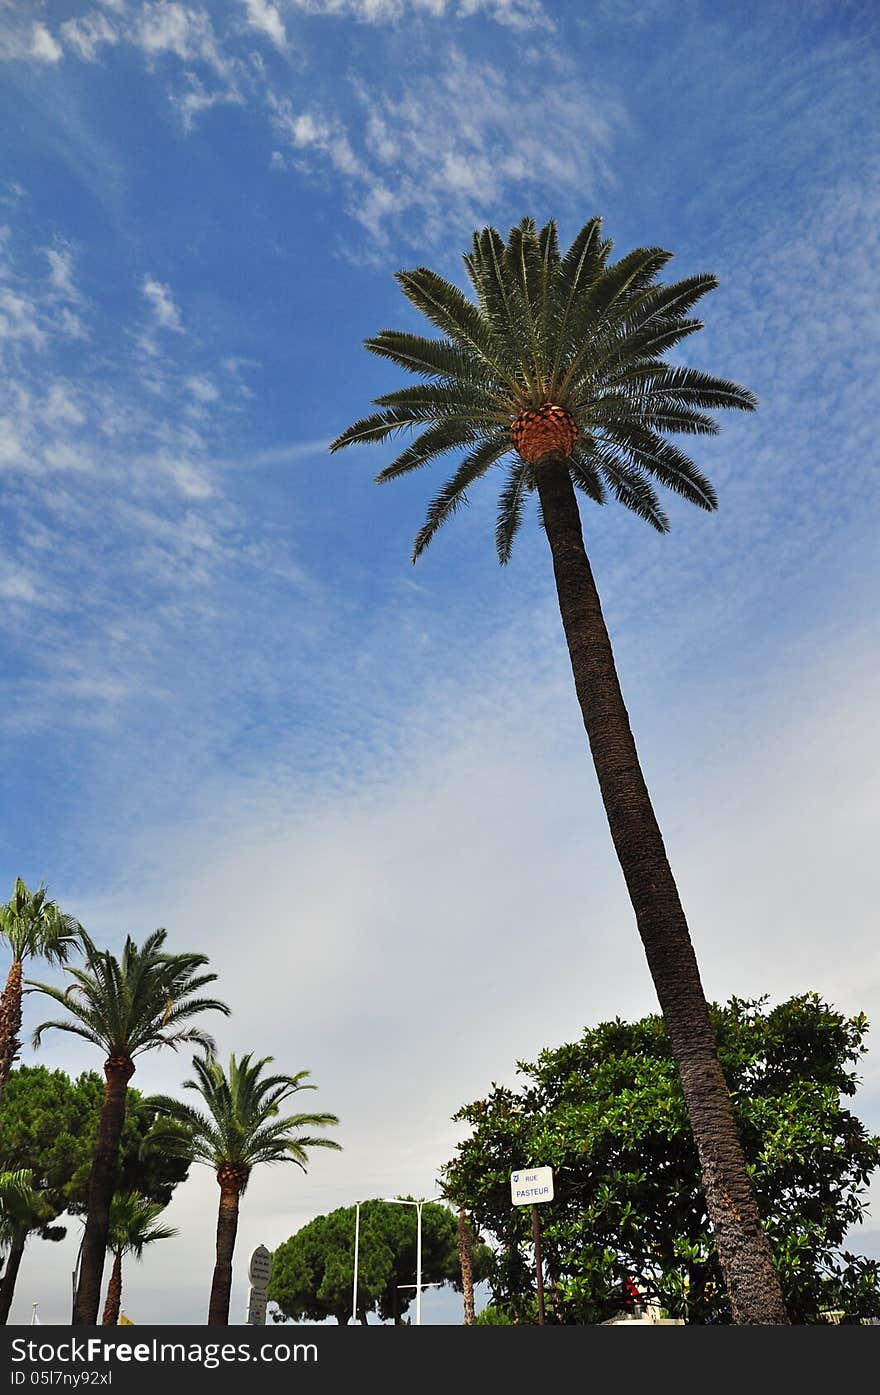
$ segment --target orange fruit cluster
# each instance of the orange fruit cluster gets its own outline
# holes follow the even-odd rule
[[[545,456],[558,453],[566,457],[570,454],[577,439],[578,429],[574,417],[565,409],[548,402],[538,409],[529,409],[522,412],[513,421],[511,432],[513,445],[523,460],[530,464],[536,464]]]

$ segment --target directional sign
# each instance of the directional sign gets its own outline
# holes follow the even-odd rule
[[[270,1252],[265,1246],[259,1245],[251,1254],[248,1267],[248,1277],[253,1288],[263,1292],[267,1289],[272,1270],[272,1257]]]
[[[510,1174],[511,1190],[511,1198],[514,1205],[532,1205],[553,1201],[553,1167],[545,1166],[524,1170],[516,1171]]]

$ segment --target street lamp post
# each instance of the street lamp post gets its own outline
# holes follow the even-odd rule
[[[421,1224],[422,1208],[427,1201],[434,1202],[444,1200],[441,1196],[431,1198],[424,1198],[417,1200],[411,1200],[400,1198],[384,1198],[388,1204],[399,1204],[415,1206],[417,1214],[417,1232],[416,1291],[416,1325],[421,1325],[421,1295],[422,1287],[421,1276],[422,1230]]]
[[[357,1323],[357,1293],[358,1271],[359,1235],[359,1222],[360,1204],[359,1201],[356,1205],[355,1233],[354,1240],[354,1258],[353,1269],[352,1322]]]

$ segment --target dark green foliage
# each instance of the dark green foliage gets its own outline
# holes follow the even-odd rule
[[[353,1262],[356,1209],[350,1206],[316,1218],[279,1247],[274,1254],[269,1296],[279,1309],[274,1320],[321,1321],[331,1317],[344,1324],[352,1317]],[[416,1209],[374,1200],[361,1204],[358,1267],[358,1318],[366,1323],[368,1313],[376,1313],[378,1320],[401,1323],[415,1297],[415,1289],[398,1286],[416,1284]],[[422,1212],[422,1282],[444,1282],[461,1291],[461,1279],[457,1246],[457,1221],[454,1214],[441,1204],[425,1203]],[[473,1247],[472,1257],[475,1283],[487,1276],[490,1260],[488,1248],[479,1240]]]
[[[493,1085],[488,1096],[456,1114],[473,1129],[444,1171],[447,1194],[470,1210],[477,1225],[497,1243],[492,1282],[496,1305],[518,1316],[534,1288],[528,1209],[510,1206],[509,1172],[518,1166],[551,1165],[555,1171],[556,1199],[540,1209],[548,1279],[556,1279],[561,1320],[571,1323],[599,1322],[623,1308],[623,1285],[627,1274],[673,1315],[698,1323],[730,1321],[708,1225],[699,1169],[677,1073],[660,1016],[630,1024],[617,1020],[586,1031],[580,1041],[542,1052],[535,1064],[518,1063],[526,1082],[519,1091]],[[841,1251],[846,1232],[863,1216],[866,1183],[880,1163],[880,1144],[843,1104],[857,1086],[852,1067],[865,1051],[866,1018],[847,1018],[810,993],[769,1008],[766,1000],[733,1000],[723,1009],[712,1007],[720,1060],[728,1080],[750,1172],[774,1251],[787,1304],[796,1323],[815,1323],[824,1311],[841,1309],[858,1316],[880,1315],[880,1264]]]
[[[51,1200],[55,1214],[84,1212],[105,1084],[96,1072],[83,1073],[74,1081],[61,1070],[22,1066],[12,1072],[0,1106],[0,1168],[30,1168],[35,1186]],[[185,1156],[175,1156],[155,1146],[152,1138],[158,1113],[147,1098],[131,1087],[121,1144],[118,1187],[122,1190],[135,1191],[155,1202],[167,1205],[177,1184],[186,1178],[189,1164]]]
[[[663,438],[664,433],[713,436],[719,428],[708,412],[725,407],[753,409],[753,395],[736,384],[692,368],[674,367],[663,361],[667,351],[703,326],[689,313],[717,283],[713,275],[693,275],[673,284],[656,281],[672,254],[659,248],[640,248],[611,264],[612,242],[601,237],[601,220],[595,217],[578,233],[564,257],[559,250],[555,222],[540,229],[527,217],[504,238],[492,227],[476,234],[464,261],[475,299],[426,267],[396,275],[403,294],[444,336],[434,339],[387,329],[366,341],[367,349],[428,381],[377,397],[379,411],[353,424],[332,443],[331,451],[351,444],[384,441],[406,430],[421,432],[377,477],[381,483],[431,463],[451,451],[467,449],[453,476],[435,497],[413,547],[415,561],[442,524],[466,502],[470,487],[500,461],[504,474],[495,541],[500,562],[506,563],[521,518],[524,497],[536,488],[534,469],[514,454],[511,423],[520,413],[550,402],[568,411],[579,427],[578,443],[567,462],[574,486],[600,505],[608,493],[662,532],[670,527],[653,487],[656,482],[706,510],[717,507],[712,485],[683,452]]]

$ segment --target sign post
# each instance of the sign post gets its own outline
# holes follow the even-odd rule
[[[247,1325],[265,1325],[267,1306],[267,1291],[272,1269],[272,1257],[270,1251],[261,1244],[251,1254],[248,1267],[248,1276],[250,1283],[246,1320]]]
[[[539,1167],[526,1170],[522,1170],[511,1173],[511,1197],[513,1205],[530,1205],[532,1214],[532,1226],[536,1268],[538,1315],[540,1325],[545,1325],[544,1292],[539,1213],[538,1205],[554,1200],[553,1171],[551,1167]]]

